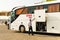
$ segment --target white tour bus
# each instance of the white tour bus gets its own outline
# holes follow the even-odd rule
[[[11,20],[10,29],[13,30],[19,31],[22,32],[29,31],[29,25],[28,27],[30,16],[33,21],[32,22],[32,24],[33,32],[37,32],[50,33],[55,33],[60,34],[60,2],[56,1],[52,1],[54,2],[46,2],[34,5],[21,7],[16,7],[12,9],[11,16]],[[33,19],[34,19],[35,20],[33,20]]]

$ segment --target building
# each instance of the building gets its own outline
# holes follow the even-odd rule
[[[9,16],[12,14],[9,12],[2,11],[4,12],[0,12],[0,24],[4,24],[9,18]]]
[[[10,14],[10,12],[8,12],[2,11],[1,13],[0,11],[0,16],[9,16]]]

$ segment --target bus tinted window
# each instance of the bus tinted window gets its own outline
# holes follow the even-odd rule
[[[18,9],[15,11],[17,15],[22,14],[20,13],[24,10],[21,8],[19,9]]]
[[[27,12],[27,8],[22,8],[18,9],[15,11],[17,15],[22,14],[26,14]]]
[[[33,14],[35,9],[37,8],[35,7],[28,7],[28,13],[29,13]]]
[[[43,6],[36,6],[37,11],[38,10],[43,9]]]
[[[44,5],[44,9],[48,9],[48,5]]]
[[[50,4],[52,5],[48,5],[48,12],[59,12],[59,4]]]
[[[43,5],[44,9],[48,9],[48,5],[44,5],[44,7]],[[49,10],[44,11],[47,13],[48,11]]]

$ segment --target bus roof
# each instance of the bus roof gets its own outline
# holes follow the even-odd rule
[[[52,2],[48,2],[36,3],[38,4],[35,3],[34,5],[30,5],[33,6],[42,5],[46,5],[53,4],[60,3],[60,1],[50,1]]]
[[[13,10],[15,10],[19,8],[27,7],[34,6],[45,5],[54,4],[59,3],[60,5],[60,1],[53,1],[49,2],[40,2],[36,4],[37,3],[30,5],[18,6]]]

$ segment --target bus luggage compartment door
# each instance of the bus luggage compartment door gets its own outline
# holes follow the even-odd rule
[[[48,13],[47,22],[47,32],[52,33],[60,33],[60,13]]]
[[[45,22],[45,10],[43,9],[41,10],[35,10],[35,17],[37,22]]]

